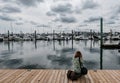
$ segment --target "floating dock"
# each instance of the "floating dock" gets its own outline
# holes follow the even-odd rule
[[[76,81],[72,81],[68,79],[67,80],[66,72],[67,74],[67,70],[51,70],[43,69],[45,70],[39,69],[34,69],[30,70],[29,68],[29,70],[25,69],[0,69],[0,83],[120,83],[120,70],[89,70],[87,75],[83,76]]]
[[[102,47],[104,49],[120,49],[120,45],[116,44],[103,44]]]

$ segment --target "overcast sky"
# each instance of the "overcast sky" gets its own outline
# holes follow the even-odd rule
[[[32,32],[35,30],[37,30],[37,32],[52,32],[52,30],[58,31],[65,31],[67,32],[72,30],[85,30],[89,31],[91,29],[95,30],[93,31],[98,31],[100,30],[99,26],[100,22],[99,24],[100,17],[103,17],[104,21],[104,30],[106,31],[110,31],[110,29],[113,29],[113,31],[120,31],[120,27],[119,29],[120,23],[120,0],[0,0],[0,32],[3,33],[8,31],[6,30],[9,30],[15,32],[21,32],[19,31],[28,32]]]

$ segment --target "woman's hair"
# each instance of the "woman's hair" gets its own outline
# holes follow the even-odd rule
[[[75,56],[75,58],[79,57],[82,58],[82,55],[80,51],[76,51],[74,58]]]

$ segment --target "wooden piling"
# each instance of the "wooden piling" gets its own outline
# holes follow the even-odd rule
[[[102,65],[103,61],[103,51],[102,47],[103,43],[103,18],[101,18],[100,21],[100,28],[101,34],[100,47],[100,69],[103,69]]]
[[[73,37],[74,33],[73,35],[73,29],[72,32],[72,50],[73,48]]]
[[[37,36],[36,31],[35,29],[35,42],[37,40]]]
[[[9,29],[8,32],[8,40],[9,42],[9,37],[10,33],[9,35]]]

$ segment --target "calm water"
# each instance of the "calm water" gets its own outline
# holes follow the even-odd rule
[[[108,69],[120,69],[120,52],[119,54],[118,50],[103,50],[103,57],[100,58],[100,42],[98,41],[83,40],[81,41],[73,41],[73,46],[71,41],[54,41],[56,42],[50,41],[39,41],[35,42],[31,41],[21,42],[0,42],[0,68],[30,68],[51,69],[68,69],[72,68],[72,58],[75,52],[75,51],[79,50],[82,52],[85,66],[89,69],[101,69],[99,68]]]

